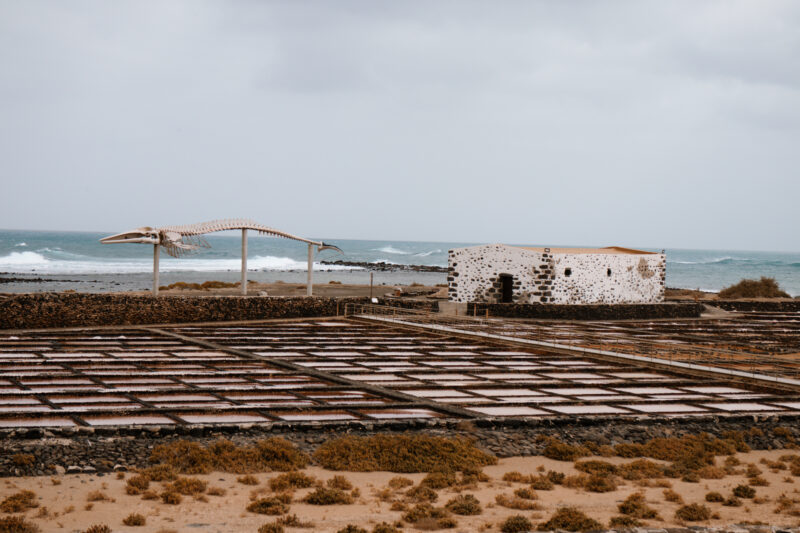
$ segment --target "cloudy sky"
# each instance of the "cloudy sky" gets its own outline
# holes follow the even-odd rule
[[[299,234],[338,238],[573,244],[800,251],[800,1],[736,1],[390,1],[76,1],[0,0],[0,228],[117,231],[141,225],[179,224],[225,217],[246,217]]]

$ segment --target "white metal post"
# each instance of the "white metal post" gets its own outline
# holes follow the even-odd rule
[[[241,287],[241,294],[246,297],[247,293],[247,229],[243,228],[242,231],[242,246]]]
[[[313,248],[313,244],[308,244],[308,261],[307,266],[308,270],[307,275],[307,296],[312,296],[313,290],[312,278],[313,266],[313,255],[314,257]]]
[[[153,288],[152,290],[153,296],[158,296],[159,292],[159,244],[154,244],[153,270]]]

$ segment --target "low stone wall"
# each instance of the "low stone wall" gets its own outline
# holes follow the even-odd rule
[[[345,304],[349,302],[367,303],[368,298],[353,298],[345,299],[323,298],[227,297],[163,296],[156,298],[144,295],[92,294],[77,293],[71,294],[42,293],[19,295],[0,300],[0,329],[13,329],[153,324],[293,318],[335,316],[343,313]]]
[[[460,436],[474,439],[479,446],[499,457],[541,455],[545,444],[541,436],[552,436],[571,443],[590,441],[598,444],[643,443],[653,438],[700,434],[704,432],[720,437],[729,431],[741,432],[745,442],[753,449],[779,449],[794,445],[800,438],[800,428],[797,416],[745,416],[677,418],[651,416],[638,419],[607,417],[564,417],[557,419],[481,419],[473,421],[446,419],[296,423],[184,426],[49,428],[0,429],[0,477],[28,475],[51,475],[64,472],[79,473],[107,472],[146,466],[153,447],[176,439],[187,439],[206,444],[223,437],[241,445],[269,437],[284,437],[309,454],[327,440],[344,435],[400,434],[419,433],[447,436]],[[30,465],[15,464],[14,457],[17,453],[32,454],[36,460]]]
[[[709,305],[723,309],[727,311],[754,312],[800,312],[800,300],[785,300],[775,301],[753,300],[716,300],[711,302],[707,302]]]
[[[488,310],[489,316],[511,318],[553,319],[570,320],[613,320],[636,319],[687,318],[699,317],[703,309],[703,305],[695,303],[624,304],[598,304],[576,305],[546,304],[495,304],[469,303],[468,308],[468,315],[486,316]]]

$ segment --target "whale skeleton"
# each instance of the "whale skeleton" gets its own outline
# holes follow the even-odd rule
[[[314,241],[272,228],[247,219],[224,219],[185,225],[167,226],[156,228],[146,226],[102,238],[100,242],[105,244],[136,243],[152,244],[154,248],[154,267],[153,294],[157,296],[159,289],[158,281],[159,275],[159,252],[162,247],[168,255],[176,258],[195,253],[212,246],[202,237],[206,234],[221,231],[242,230],[242,273],[241,288],[243,296],[247,294],[247,231],[251,230],[263,235],[290,239],[306,243],[308,247],[307,295],[311,297],[313,288],[312,280],[313,258],[315,254],[324,250],[334,250],[343,253],[338,247],[319,241]]]

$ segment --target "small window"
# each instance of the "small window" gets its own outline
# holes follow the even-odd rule
[[[607,270],[607,277],[611,277],[612,273],[612,271],[609,267]]]
[[[564,271],[565,276],[567,277],[571,276],[572,272],[572,269],[570,268],[566,268]]]

